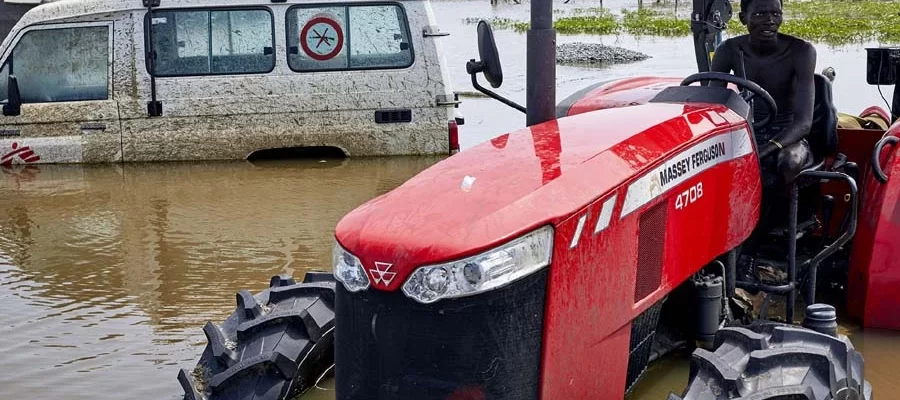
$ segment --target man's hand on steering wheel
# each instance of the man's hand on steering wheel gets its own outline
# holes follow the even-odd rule
[[[746,89],[746,91],[742,90],[741,97],[748,103],[757,96],[761,98],[767,109],[767,115],[762,121],[754,121],[752,125],[754,130],[758,130],[771,124],[774,120],[773,116],[777,114],[777,106],[775,101],[767,91],[752,81],[728,73],[718,72],[702,72],[693,74],[687,77],[681,82],[681,86],[687,86],[696,82],[709,80],[716,81],[720,81],[737,85],[739,88]]]

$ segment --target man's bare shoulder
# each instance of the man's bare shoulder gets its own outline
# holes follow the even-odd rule
[[[813,44],[801,38],[791,35],[785,34],[781,34],[782,38],[790,43],[790,47],[792,51],[796,51],[802,54],[810,55],[815,56],[816,52],[815,48]]]

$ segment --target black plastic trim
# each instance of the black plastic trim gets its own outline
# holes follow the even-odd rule
[[[745,119],[749,119],[750,106],[738,93],[726,87],[710,86],[673,86],[662,90],[658,94],[648,101],[648,103],[679,103],[683,104],[696,103],[700,103],[719,104],[724,105],[738,114]]]
[[[395,110],[376,110],[374,114],[374,121],[379,124],[388,123],[407,123],[412,122],[412,109],[397,109]]]
[[[538,400],[543,346],[544,318],[549,268],[545,268],[503,287],[476,295],[424,304],[409,298],[400,290],[387,292],[371,288],[358,292],[349,292],[340,284],[335,286],[335,398],[346,400],[445,399],[466,393],[465,398],[480,398],[496,400]]]

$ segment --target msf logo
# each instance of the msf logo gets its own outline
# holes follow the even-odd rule
[[[390,272],[393,264],[389,263],[379,262],[374,262],[374,267],[369,269],[369,272],[373,280],[375,285],[381,285],[386,288],[389,287],[396,275],[396,272]]]
[[[23,163],[25,164],[37,162],[41,158],[28,146],[21,146],[14,141],[11,146],[11,151],[7,152],[0,157],[0,166],[9,167],[16,163]]]

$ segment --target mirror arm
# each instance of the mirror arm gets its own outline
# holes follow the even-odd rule
[[[477,81],[477,77],[476,73],[470,73],[472,80],[472,84],[474,88],[490,97],[495,99],[505,104],[522,112],[522,113],[526,113],[526,108],[512,101],[502,97],[495,93],[481,86]]]
[[[21,97],[16,76],[11,74],[7,79],[7,103],[2,105],[2,114],[5,116],[18,116],[21,112]]]

